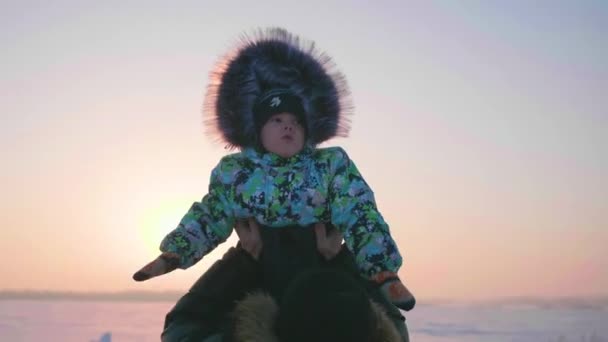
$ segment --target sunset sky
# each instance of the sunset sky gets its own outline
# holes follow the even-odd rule
[[[377,202],[405,259],[400,275],[419,299],[482,299],[512,296],[581,296],[608,295],[608,1],[378,1],[225,1],[11,1],[0,4],[0,163],[0,250],[4,254],[0,290],[114,291],[131,290],[185,290],[236,240],[235,236],[192,268],[137,284],[130,275],[157,255],[162,236],[173,229],[192,203],[205,195],[211,170],[228,151],[204,134],[201,110],[209,70],[243,33],[259,27],[280,26],[314,42],[332,57],[349,82],[356,108],[350,138],[332,140],[323,146],[343,145],[375,192]]]

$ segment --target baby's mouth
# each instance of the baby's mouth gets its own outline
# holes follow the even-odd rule
[[[293,136],[290,134],[285,134],[287,135],[283,135],[281,138],[282,140],[291,141],[293,140]]]

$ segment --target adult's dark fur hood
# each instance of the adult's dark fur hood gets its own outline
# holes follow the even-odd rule
[[[214,133],[231,148],[255,147],[258,141],[253,107],[264,93],[277,89],[286,89],[301,98],[305,113],[308,143],[316,145],[335,136],[347,136],[349,128],[347,117],[352,110],[349,91],[345,78],[336,68],[330,57],[317,50],[314,43],[305,41],[281,28],[271,28],[257,31],[252,35],[243,35],[237,47],[221,59],[212,70],[205,100],[204,111],[206,122]]]
[[[274,324],[280,308],[272,297],[263,293],[253,293],[237,304],[234,314],[234,329],[232,337],[234,342],[290,342],[288,341],[279,341],[274,331]],[[402,341],[400,336],[397,330],[381,306],[372,301],[371,306],[373,311],[375,324],[374,326],[373,341],[378,342],[398,342]]]

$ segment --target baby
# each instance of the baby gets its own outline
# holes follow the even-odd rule
[[[240,152],[225,156],[212,171],[208,192],[200,202],[195,202],[176,228],[165,237],[161,244],[162,255],[133,276],[137,280],[144,280],[180,268],[185,269],[193,265],[230,236],[237,220],[253,219],[261,225],[277,229],[289,226],[308,227],[320,222],[330,224],[342,233],[347,247],[353,254],[362,276],[376,283],[395,305],[406,310],[412,309],[415,299],[396,275],[403,261],[386,223],[376,207],[373,192],[345,151],[340,147],[318,148],[319,144],[337,135],[345,135],[348,129],[345,124],[348,91],[343,76],[333,69],[329,58],[282,29],[270,29],[245,42],[237,51],[218,64],[207,93],[206,108],[213,113],[215,127],[230,146],[239,148]]]

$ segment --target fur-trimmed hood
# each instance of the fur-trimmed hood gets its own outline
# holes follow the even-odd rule
[[[316,145],[335,136],[347,136],[349,129],[348,116],[352,110],[349,90],[344,76],[337,69],[329,56],[317,50],[314,43],[305,41],[281,28],[270,28],[264,30],[260,29],[251,35],[243,35],[237,47],[218,61],[211,73],[204,104],[204,114],[206,123],[213,133],[231,148],[255,147],[258,139],[253,108],[262,96],[277,89],[286,90],[300,98],[307,127],[307,142],[312,145]]]
[[[279,308],[276,302],[270,295],[263,293],[255,293],[248,296],[238,303],[234,311],[234,325],[233,338],[235,342],[290,342],[288,341],[279,341],[274,331],[274,324],[279,312]],[[374,336],[373,341],[382,342],[400,342],[402,340],[397,330],[381,306],[371,300],[371,305],[376,323],[374,327]]]

